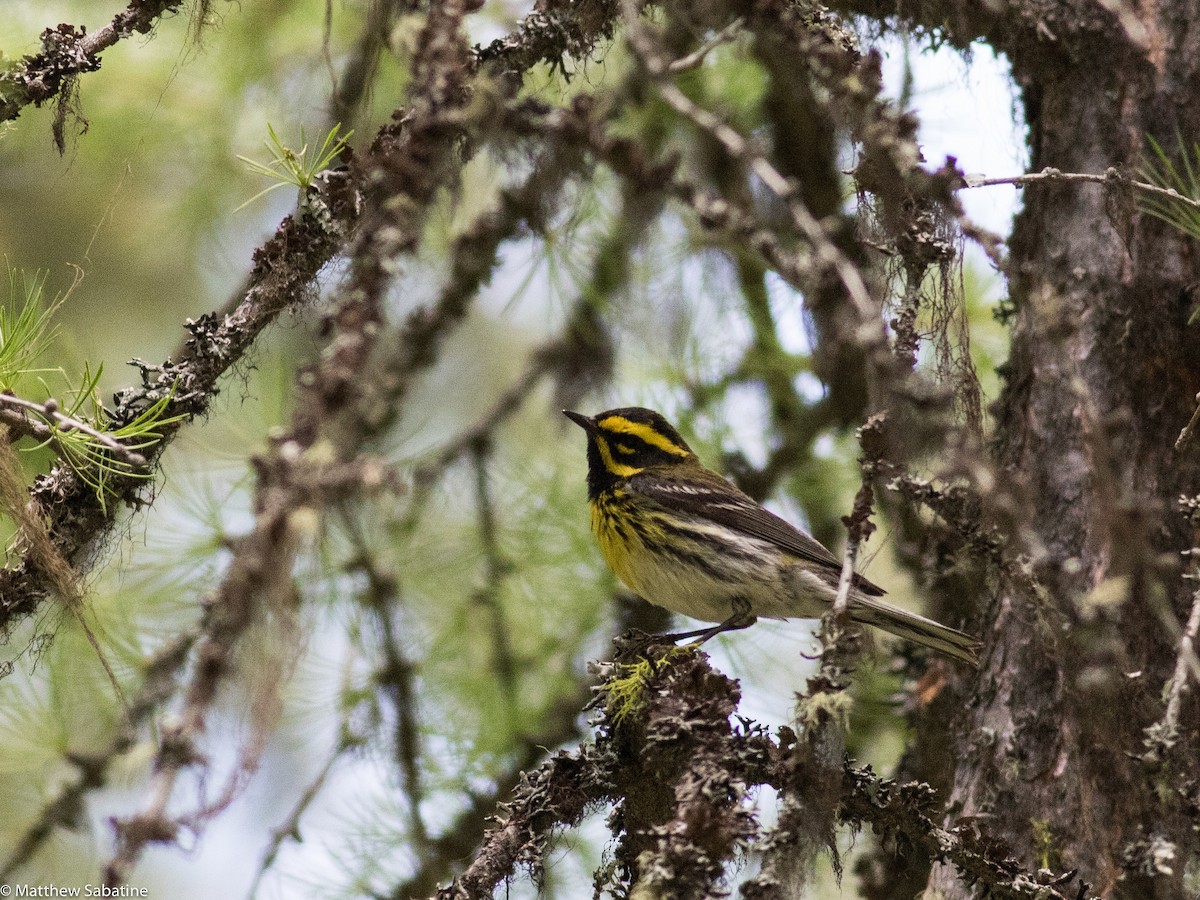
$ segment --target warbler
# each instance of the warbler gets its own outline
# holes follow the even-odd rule
[[[592,417],[563,409],[563,413],[587,432],[588,486],[591,526],[607,562],[623,583],[647,601],[698,620],[719,623],[715,627],[674,637],[699,637],[701,642],[720,632],[749,627],[757,618],[818,618],[835,602],[842,563],[819,541],[763,507],[716,472],[704,466],[678,432],[661,414],[641,407],[612,409]],[[885,591],[861,575],[855,574],[848,600],[850,618],[974,665],[979,643],[969,635],[878,599]]]

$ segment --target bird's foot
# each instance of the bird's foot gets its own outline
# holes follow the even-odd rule
[[[677,643],[688,640],[690,647],[699,647],[715,636],[724,633],[748,628],[757,621],[757,617],[751,614],[749,603],[742,598],[736,598],[732,604],[732,614],[725,620],[708,628],[660,636],[661,640]]]

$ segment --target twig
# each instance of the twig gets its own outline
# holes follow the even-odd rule
[[[540,352],[535,353],[529,366],[516,382],[500,395],[487,412],[473,425],[443,446],[432,460],[417,467],[412,476],[415,493],[422,494],[433,484],[444,470],[465,453],[490,437],[500,425],[520,410],[522,403],[550,368],[548,355]]]
[[[145,454],[148,465],[157,460],[185,422],[208,411],[216,395],[218,381],[241,360],[254,341],[285,309],[303,299],[317,273],[342,245],[344,234],[357,219],[356,196],[345,173],[329,173],[316,194],[309,193],[309,212],[318,204],[327,212],[330,227],[323,227],[307,212],[298,212],[284,219],[271,239],[255,251],[255,267],[245,291],[234,309],[188,321],[189,338],[185,353],[156,366],[136,361],[143,374],[143,385],[117,393],[113,419],[116,426],[127,425],[160,399],[167,398],[164,419],[182,415],[185,419],[162,426],[160,440]],[[121,502],[134,502],[146,479],[113,477],[111,502],[100,504],[95,493],[67,464],[59,464],[30,490],[35,514],[44,517],[61,555],[74,561],[84,549],[103,538],[117,524]],[[33,561],[27,559],[0,569],[0,634],[37,609],[49,588]]]
[[[832,241],[824,228],[799,199],[794,184],[780,173],[770,161],[753,147],[748,140],[710,111],[692,101],[670,79],[670,62],[658,48],[654,39],[641,21],[636,0],[622,0],[622,7],[627,25],[627,36],[637,58],[653,79],[661,96],[666,103],[716,140],[731,156],[749,167],[768,189],[786,205],[794,224],[813,246],[816,264],[823,270],[832,270],[843,284],[859,318],[864,321],[874,316],[872,300],[859,270]],[[879,340],[885,339],[880,327]]]
[[[485,853],[480,840],[492,841],[492,834],[484,835],[487,830],[496,826],[496,815],[511,819],[515,807],[522,802],[522,794],[538,778],[538,774],[526,771],[540,762],[542,772],[561,763],[566,754],[559,753],[547,760],[547,750],[581,738],[579,712],[591,697],[590,682],[581,675],[570,690],[561,695],[542,719],[542,729],[536,733],[522,733],[517,735],[501,769],[493,776],[487,789],[469,792],[466,804],[429,844],[416,871],[385,895],[390,900],[408,900],[432,895],[438,888],[438,883],[460,869],[464,860],[471,859],[467,869],[473,868]],[[554,823],[546,822],[537,824],[543,828]],[[482,893],[471,896],[492,896]]]
[[[983,885],[985,896],[1000,898],[1028,898],[1032,900],[1068,900],[1069,895],[1058,889],[1075,877],[1073,871],[1059,876],[1044,870],[1035,873],[1023,870],[1011,854],[1003,853],[978,833],[978,825],[968,824],[960,828],[943,828],[937,824],[945,812],[936,808],[936,796],[930,785],[919,783],[900,784],[877,776],[869,767],[857,768],[847,764],[839,815],[840,822],[857,827],[869,821],[876,834],[883,838],[893,838],[900,847],[906,844],[920,848],[933,859],[952,863],[965,883]],[[1094,900],[1082,882],[1076,900]]]
[[[797,739],[790,751],[783,781],[779,786],[780,802],[778,821],[764,842],[762,870],[756,886],[779,885],[779,890],[766,896],[800,896],[812,858],[824,847],[830,850],[835,872],[840,876],[841,867],[834,838],[837,815],[847,788],[844,773],[851,675],[859,645],[858,632],[852,628],[849,606],[859,548],[875,528],[870,520],[874,499],[872,480],[876,469],[867,445],[881,431],[885,418],[877,413],[862,426],[859,435],[865,454],[861,462],[861,483],[850,515],[841,519],[848,532],[837,594],[830,609],[822,616],[819,637],[822,646],[819,671],[808,679],[805,692],[797,695]]]
[[[1031,173],[1015,176],[989,178],[973,175],[965,175],[965,187],[970,188],[1004,185],[1022,186],[1044,182],[1091,183],[1126,186],[1147,194],[1168,199],[1188,206],[1200,212],[1200,201],[1185,196],[1174,189],[1143,182],[1130,180],[1114,167],[1110,167],[1101,175],[1086,173],[1065,173],[1053,167],[1048,167],[1037,173]]]
[[[371,436],[381,435],[393,424],[417,375],[436,362],[440,346],[452,327],[461,324],[479,290],[498,266],[500,246],[520,232],[523,222],[536,229],[543,220],[546,210],[561,193],[558,189],[583,161],[582,155],[573,148],[554,147],[538,160],[532,171],[522,183],[501,190],[494,206],[484,210],[453,242],[450,252],[450,272],[437,300],[406,318],[398,338],[388,341],[389,349],[381,365],[383,390],[367,393],[369,425]]]
[[[475,46],[473,54],[475,65],[484,69],[486,74],[522,75],[542,62],[567,76],[564,57],[570,56],[579,61],[588,59],[601,40],[612,37],[618,16],[615,4],[606,2],[601,4],[559,3],[539,4],[525,17],[511,34],[493,41],[486,47]],[[519,79],[511,78],[513,85],[519,85]]]
[[[0,421],[21,434],[42,442],[53,442],[59,439],[59,432],[77,431],[87,435],[118,457],[132,469],[144,469],[147,463],[144,455],[126,446],[112,436],[91,426],[86,422],[61,412],[56,401],[51,398],[41,403],[22,398],[10,393],[0,393],[0,406],[9,407],[0,411]],[[30,418],[27,414],[17,413],[18,408],[55,423],[52,427]]]
[[[852,535],[847,541],[843,556],[842,568],[839,576],[838,589],[832,608],[832,612],[835,617],[844,617],[848,614],[849,600],[854,578],[856,563],[859,547],[859,540]],[[864,489],[860,488],[860,495]],[[858,502],[856,497],[856,507]]]
[[[91,646],[127,718],[129,714],[127,697],[105,651],[85,615],[84,591],[81,579],[71,564],[59,551],[45,522],[28,504],[24,477],[17,453],[4,429],[0,426],[0,510],[16,524],[16,542],[24,548],[26,557],[44,576],[69,615],[74,618]]]
[[[1182,450],[1189,444],[1193,437],[1198,424],[1200,424],[1200,393],[1198,393],[1195,398],[1197,405],[1189,421],[1181,431],[1174,445],[1174,449],[1177,453]]]
[[[549,110],[527,105],[510,111],[512,127],[520,133],[551,135],[573,143],[581,143],[615,172],[647,192],[662,193],[681,202],[693,212],[700,227],[753,250],[791,286],[802,292],[806,290],[820,263],[805,247],[786,247],[774,232],[761,224],[757,218],[734,203],[679,175],[677,160],[655,161],[647,156],[644,146],[634,141],[613,136],[602,129],[593,114],[600,103],[588,95],[578,95],[573,108]],[[885,341],[880,318],[873,316],[881,324],[875,339]]]
[[[295,805],[284,821],[271,832],[271,839],[263,855],[250,888],[247,893],[247,900],[251,900],[255,897],[264,878],[273,866],[283,845],[288,839],[301,840],[300,827],[301,820],[313,802],[322,791],[335,765],[345,750],[344,742],[339,740],[338,745],[330,752],[318,773],[308,784]],[[344,715],[339,729],[344,732],[348,725],[347,716]]]
[[[511,712],[515,715],[518,696],[515,664],[509,632],[509,627],[500,595],[504,580],[512,570],[513,566],[500,549],[494,506],[488,481],[487,463],[490,455],[489,441],[482,439],[472,446],[472,460],[475,471],[476,510],[485,561],[484,583],[473,595],[471,602],[486,609],[490,614],[493,664]]]
[[[168,814],[168,807],[177,781],[186,769],[204,763],[198,744],[204,732],[207,714],[229,669],[236,644],[252,622],[260,605],[255,600],[264,593],[287,590],[299,535],[291,514],[297,504],[287,491],[275,485],[257,499],[262,508],[252,533],[240,541],[223,581],[206,603],[195,667],[188,686],[182,712],[163,724],[147,799],[139,813],[127,819],[114,821],[118,848],[105,868],[105,883],[111,888],[124,883],[148,844],[173,842],[185,818]]]
[[[366,586],[359,599],[377,625],[380,659],[374,671],[373,680],[391,701],[395,716],[393,753],[401,776],[401,786],[408,804],[408,826],[417,855],[423,857],[428,840],[428,833],[421,810],[424,794],[421,764],[421,731],[415,683],[418,676],[418,665],[404,650],[392,616],[404,607],[404,599],[398,574],[381,566],[355,514],[355,508],[347,504],[339,510],[345,531],[355,553],[346,570],[360,572],[366,578]]]
[[[1179,647],[1172,677],[1167,692],[1167,702],[1166,709],[1162,722],[1165,734],[1174,735],[1178,733],[1178,729],[1182,696],[1189,683],[1188,673],[1196,683],[1200,683],[1200,662],[1195,651],[1196,640],[1200,629],[1200,588],[1194,594],[1189,617],[1179,643]]]
[[[734,39],[741,30],[745,22],[741,17],[735,19],[719,31],[711,38],[694,51],[669,63],[665,71],[671,74],[677,74],[691,69],[701,65],[710,52],[719,46]]]
[[[274,440],[270,452],[255,460],[258,476],[254,527],[237,545],[226,574],[207,605],[203,636],[183,710],[176,720],[165,726],[146,803],[135,817],[115,822],[117,849],[104,872],[108,887],[123,884],[149,844],[174,842],[178,829],[189,819],[168,815],[169,800],[183,770],[204,762],[198,747],[216,691],[231,668],[234,649],[266,601],[293,592],[292,568],[307,518],[302,512],[320,512],[331,500],[320,491],[322,471],[356,459],[371,426],[352,401],[360,392],[356,387],[383,334],[384,298],[396,272],[396,258],[418,247],[424,216],[453,170],[446,166],[427,166],[428,160],[449,158],[449,149],[461,133],[468,54],[461,25],[477,0],[447,0],[432,7],[418,36],[410,93],[413,105],[405,130],[377,143],[365,166],[374,191],[352,248],[349,278],[327,320],[329,338],[319,361],[300,375],[300,397],[288,428]],[[413,365],[430,364],[447,320],[439,319],[417,331],[429,344],[413,350]],[[319,441],[326,445],[322,453],[309,453]]]
[[[173,692],[176,674],[183,666],[199,634],[198,628],[188,630],[157,652],[145,666],[146,675],[141,688],[130,700],[128,717],[122,729],[105,748],[88,755],[75,754],[68,757],[79,771],[79,778],[61,787],[55,797],[46,804],[37,819],[16,843],[16,847],[0,869],[0,882],[8,881],[13,873],[26,864],[57,828],[75,828],[87,794],[106,785],[110,764],[135,746],[134,728],[148,720],[151,715]]]
[[[856,561],[861,544],[866,541],[875,528],[870,519],[874,502],[874,493],[872,483],[876,470],[874,463],[865,458],[860,461],[861,483],[855,498],[851,514],[841,519],[847,531],[847,541],[838,586],[838,591],[832,609],[835,617],[845,617],[848,611],[849,601],[854,582]],[[883,421],[882,415],[876,414],[870,418],[860,431],[860,435],[869,429],[878,431]]]
[[[765,261],[746,255],[738,255],[737,260],[738,279],[753,337],[733,371],[713,383],[692,385],[689,392],[697,403],[703,405],[708,397],[721,394],[731,383],[761,383],[766,391],[773,429],[778,438],[763,469],[738,473],[737,485],[760,501],[773,488],[775,480],[788,468],[806,458],[819,428],[815,423],[821,419],[822,400],[809,404],[800,394],[794,377],[795,357],[786,350],[781,342],[765,276],[768,270]]]

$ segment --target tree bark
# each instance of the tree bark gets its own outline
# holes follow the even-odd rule
[[[1048,183],[1027,189],[1010,244],[1008,278],[1013,312],[1012,353],[996,415],[995,463],[1004,476],[991,504],[1027,510],[1022,528],[1010,536],[1020,553],[998,574],[998,589],[983,617],[990,626],[983,663],[960,723],[952,803],[958,818],[1008,846],[1026,866],[1071,870],[1104,897],[1189,897],[1183,873],[1197,871],[1195,786],[1200,760],[1194,690],[1181,707],[1182,739],[1165,754],[1147,754],[1146,729],[1163,717],[1163,690],[1175,664],[1179,626],[1187,619],[1193,587],[1184,578],[1184,552],[1196,543],[1194,528],[1177,501],[1200,490],[1200,452],[1195,445],[1175,453],[1174,441],[1193,413],[1200,384],[1200,343],[1188,322],[1197,272],[1196,242],[1137,209],[1132,198],[1101,186]],[[1033,172],[1048,166],[1067,172],[1137,171],[1148,135],[1173,152],[1181,134],[1189,146],[1200,132],[1200,10],[1185,0],[1120,8],[1066,1],[1006,4],[1003,20],[972,4],[899,4],[899,15],[914,25],[946,25],[955,44],[982,37],[1010,57],[1028,125]],[[973,895],[948,866],[935,866],[928,886],[947,898]],[[898,5],[889,2],[871,13],[896,16]]]

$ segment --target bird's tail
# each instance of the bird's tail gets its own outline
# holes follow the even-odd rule
[[[858,622],[874,626],[902,638],[932,649],[975,666],[979,665],[977,653],[981,645],[979,641],[969,635],[922,616],[894,606],[871,596],[856,593],[850,604],[851,618]]]

